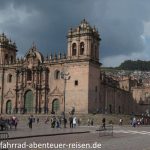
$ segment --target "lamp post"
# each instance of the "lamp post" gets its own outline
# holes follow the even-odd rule
[[[69,81],[70,77],[69,73],[62,72],[61,74],[61,78],[64,79],[64,128],[66,128],[66,117],[65,113],[66,109],[65,107],[66,99],[66,84],[68,79]]]

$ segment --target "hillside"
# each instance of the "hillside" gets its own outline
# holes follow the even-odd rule
[[[150,71],[150,61],[145,61],[139,60],[135,61],[131,60],[127,60],[122,63],[121,64],[118,68],[117,66],[118,69],[125,70],[130,70],[135,71],[133,70],[146,71]]]

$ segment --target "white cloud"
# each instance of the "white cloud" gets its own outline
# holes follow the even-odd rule
[[[146,22],[142,23],[144,24],[144,31],[143,36],[150,36],[150,22]]]

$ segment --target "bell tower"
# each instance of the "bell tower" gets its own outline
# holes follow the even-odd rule
[[[68,41],[68,46],[67,53],[68,59],[92,59],[94,61],[99,62],[99,48],[100,36],[98,32],[94,26],[93,29],[85,19],[83,19],[78,27],[73,29],[71,28],[68,33],[67,37]]]
[[[14,63],[16,59],[16,55],[17,49],[15,42],[13,42],[7,38],[5,34],[3,33],[1,34],[0,35],[0,64],[10,64]]]

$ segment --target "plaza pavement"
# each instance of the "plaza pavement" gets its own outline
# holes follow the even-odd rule
[[[73,128],[69,128],[69,126],[66,127],[68,128],[64,128],[62,123],[62,125],[61,128],[51,128],[50,122],[49,121],[46,125],[44,122],[36,123],[36,122],[32,124],[32,129],[30,129],[27,123],[28,122],[22,121],[18,124],[16,131],[14,128],[10,129],[7,131],[0,131],[1,132],[7,132],[9,135],[9,139],[13,139],[30,138],[34,137],[51,136],[61,135],[70,134],[77,134],[86,133],[90,132],[88,128],[79,128],[81,127]]]
[[[12,143],[22,143],[24,142],[29,143],[33,142],[38,143],[63,143],[67,144],[72,143],[84,143],[84,144],[88,143],[92,145],[93,143],[98,142],[96,143],[101,143],[101,148],[88,148],[88,150],[101,150],[99,149],[106,150],[150,150],[150,127],[137,127],[135,128],[128,126],[123,127],[125,126],[119,127],[121,126],[115,126],[114,129],[114,135],[112,136],[105,136],[99,137],[99,135],[97,131],[95,131],[95,128],[97,127],[92,127],[83,126],[79,127],[80,128],[83,130],[87,130],[88,128],[90,132],[89,133],[79,134],[70,134],[54,136],[38,137],[29,138],[21,139],[10,140],[9,142]],[[66,148],[62,150],[70,150],[70,148]],[[81,150],[78,148],[74,149],[73,147],[72,149],[77,150]],[[30,149],[25,149],[28,150],[32,150]],[[41,149],[44,150],[46,149]]]
[[[82,126],[78,126],[75,128],[70,128],[68,123],[66,128],[65,129],[62,123],[61,128],[51,128],[50,121],[46,124],[43,122],[36,123],[36,122],[32,124],[32,129],[30,129],[27,122],[25,121],[20,121],[16,130],[13,127],[10,131],[10,129],[7,131],[0,131],[1,132],[8,132],[9,136],[9,139],[15,139],[35,137],[50,136],[62,135],[69,134],[75,134],[92,133],[100,133],[96,130],[100,129],[98,125],[92,126],[85,126],[87,125]],[[128,133],[133,134],[137,133],[146,134],[150,135],[150,131],[142,131],[145,130],[150,129],[150,126],[142,126],[134,128],[129,125],[117,126],[119,125],[114,125],[113,128],[113,133],[117,134],[122,133]]]
[[[35,123],[34,122],[33,127],[32,131],[28,126],[26,122],[20,122],[16,131],[14,129],[9,131],[8,131],[10,139],[9,140],[10,143],[21,143],[25,142],[29,143],[33,142],[40,143],[47,143],[45,142],[52,143],[66,143],[66,144],[79,142],[77,143],[88,143],[92,144],[96,142],[101,144],[102,145],[100,149],[105,150],[150,150],[150,126],[142,126],[134,128],[130,126],[120,126],[116,125],[115,124],[113,133],[114,132],[113,136],[105,136],[99,137],[98,131],[95,130],[98,129],[98,126],[89,126],[91,127],[85,126],[80,126],[74,129],[70,129],[68,126],[66,129],[62,128],[58,129],[52,129],[50,126],[50,122],[47,124],[40,122],[39,124]],[[67,148],[65,148],[65,150],[70,150]],[[94,150],[92,149],[90,148],[90,150]],[[94,149],[98,150],[98,148]],[[27,147],[26,150],[28,150]]]

